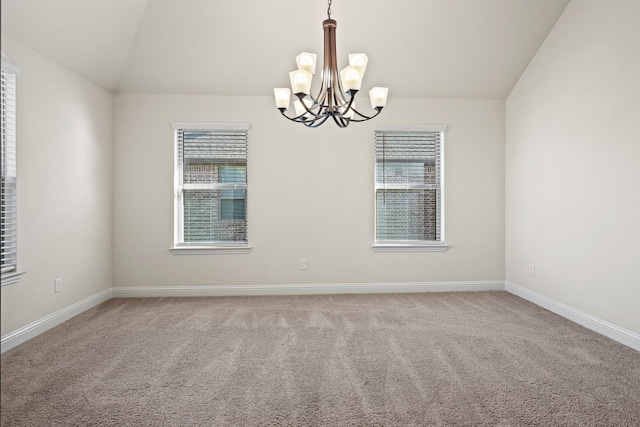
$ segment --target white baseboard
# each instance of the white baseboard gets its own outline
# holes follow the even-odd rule
[[[504,290],[504,281],[467,281],[464,282],[390,283],[328,284],[252,285],[214,286],[163,286],[141,287],[116,287],[108,289],[51,314],[5,335],[0,338],[0,352],[3,353],[58,325],[71,318],[95,306],[112,298],[133,297],[174,297],[219,296],[273,295],[335,294],[356,293],[397,293],[420,292],[475,291]]]
[[[236,296],[259,295],[294,295],[327,294],[383,293],[439,292],[460,291],[477,291],[504,290],[504,281],[467,281],[463,282],[429,282],[421,283],[409,282],[387,283],[360,283],[316,284],[279,284],[257,285],[240,285],[180,286],[126,287],[113,287],[113,298],[134,297],[184,297],[207,296]]]
[[[550,311],[614,340],[634,349],[640,352],[640,335],[628,330],[571,307],[518,285],[510,282],[505,282],[505,290]]]
[[[639,351],[640,351],[640,335],[573,308],[513,283],[496,280],[492,281],[366,283],[320,284],[296,284],[205,286],[161,286],[139,287],[116,287],[105,290],[9,333],[1,337],[0,341],[2,353],[21,344],[38,335],[95,306],[112,298],[137,297],[176,297],[221,296],[274,295],[347,294],[433,292],[477,291],[505,290],[583,326]]]
[[[68,320],[95,306],[96,306],[112,298],[112,289],[109,288],[62,309],[5,335],[0,338],[0,352],[3,353]]]

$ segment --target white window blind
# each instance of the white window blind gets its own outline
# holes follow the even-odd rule
[[[375,244],[405,244],[444,243],[443,220],[443,149],[444,127],[434,127],[435,130],[393,128],[376,130],[375,135],[376,166],[375,179],[376,217]]]
[[[242,124],[221,125],[217,124],[193,124],[185,123],[175,129],[176,189],[176,207],[175,246],[229,246],[248,245],[247,230],[247,159],[248,125]]]
[[[0,230],[1,236],[1,272],[3,276],[3,285],[8,283],[7,276],[17,272],[17,179],[16,156],[16,79],[19,69],[2,54],[1,81],[1,182],[0,186],[1,198]]]

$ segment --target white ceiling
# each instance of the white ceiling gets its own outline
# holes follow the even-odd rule
[[[288,87],[288,72],[296,69],[295,56],[302,51],[316,52],[322,61],[322,22],[326,17],[327,2],[317,0],[2,0],[2,33],[42,54],[83,77],[111,91],[122,92],[239,95],[272,95],[273,87]],[[363,87],[389,86],[389,97],[497,98],[506,97],[570,0],[397,0],[387,2],[370,0],[333,0],[332,16],[337,22],[338,66],[345,67],[348,53],[363,52],[370,57]]]

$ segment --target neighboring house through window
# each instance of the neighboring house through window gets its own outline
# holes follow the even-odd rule
[[[247,231],[247,136],[249,125],[245,123],[229,123],[173,122],[172,126],[175,132],[175,239],[173,253],[197,253],[236,252],[243,253],[249,251]]]
[[[375,250],[431,250],[439,251],[447,249],[444,238],[444,134],[447,126],[377,126],[375,134],[376,169],[375,174]]]
[[[246,225],[246,189],[224,189],[220,191],[220,219],[223,221],[241,221],[245,220]],[[246,185],[247,179],[246,163],[244,166],[220,166],[220,182],[225,184],[230,183],[236,184],[238,183]],[[246,235],[246,226],[245,228]]]
[[[17,177],[16,98],[16,79],[21,70],[8,58],[2,52],[1,73],[1,181],[0,187],[1,197],[0,231],[1,237],[1,278],[2,286],[16,283],[24,272],[19,272],[17,266]]]

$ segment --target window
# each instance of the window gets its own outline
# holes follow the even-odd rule
[[[375,250],[446,250],[447,246],[444,241],[443,186],[443,176],[444,134],[447,126],[385,126],[376,128],[375,135],[376,169],[375,174]]]
[[[2,53],[1,74],[1,177],[0,185],[1,203],[0,215],[1,253],[0,259],[2,280],[2,286],[17,282],[23,272],[18,272],[17,265],[17,175],[16,152],[16,78],[21,70]]]
[[[247,136],[249,125],[242,123],[198,123],[181,122],[172,124],[175,134],[175,239],[173,253],[245,253],[249,251],[247,232]]]

